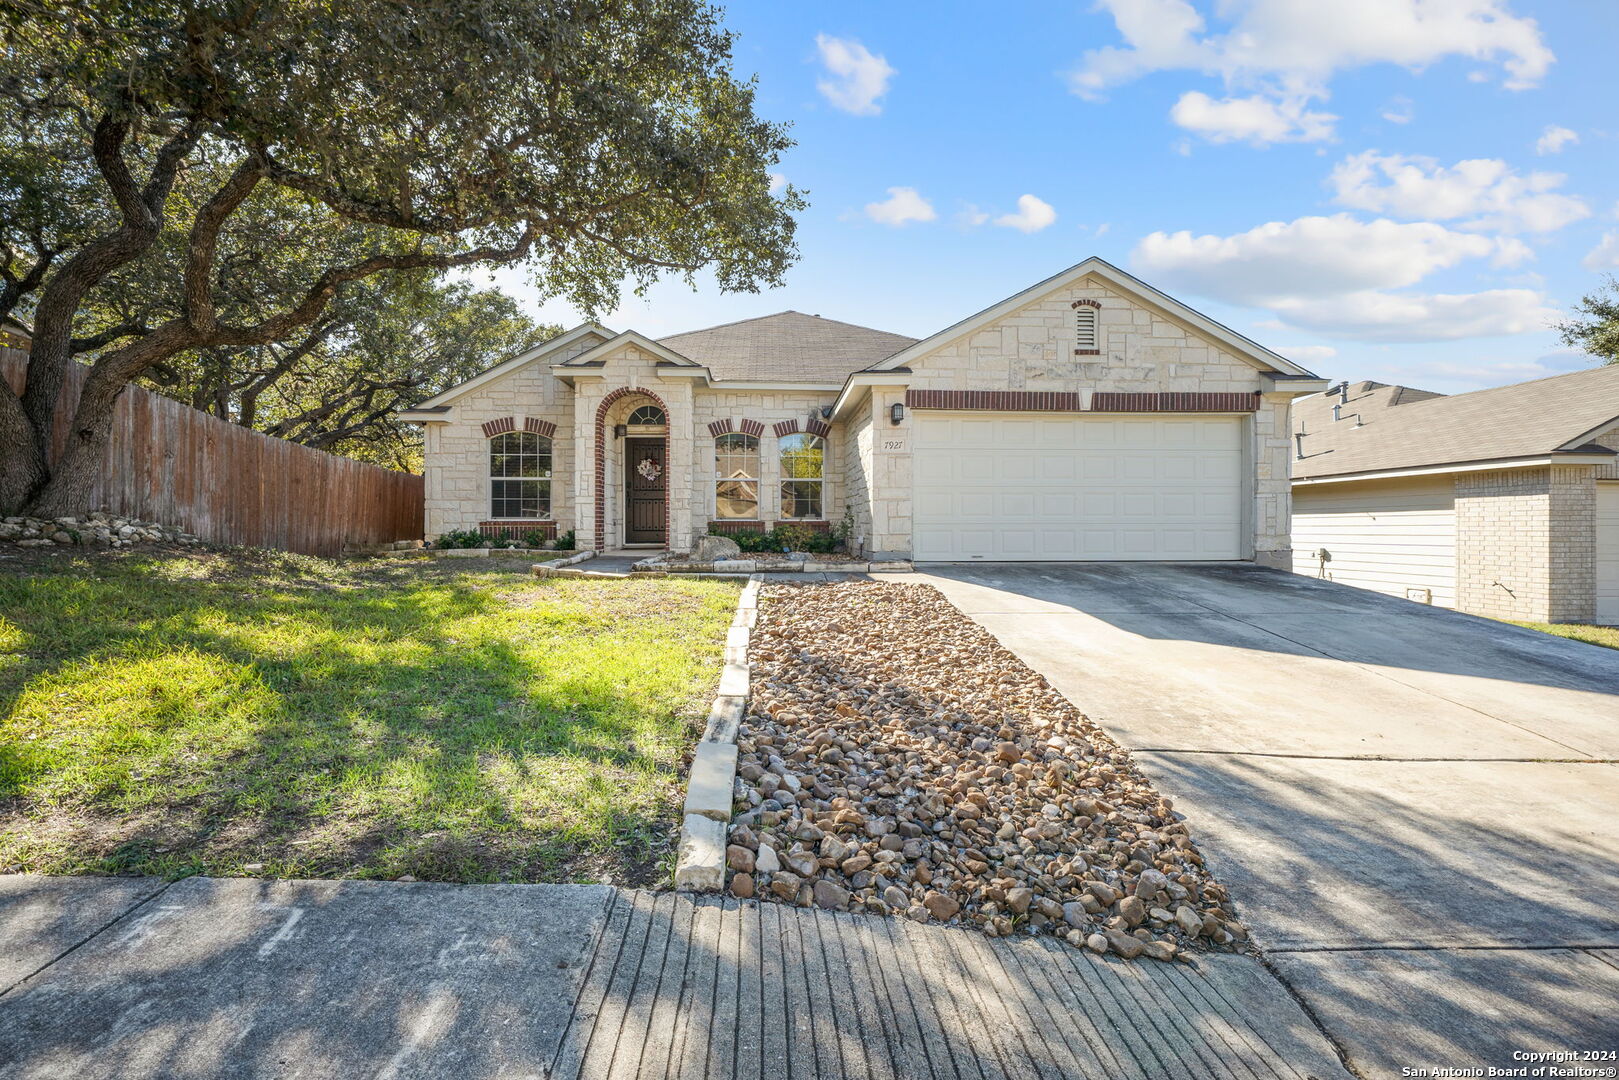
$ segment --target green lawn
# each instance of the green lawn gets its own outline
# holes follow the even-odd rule
[[[371,877],[467,881],[601,880],[650,885],[666,876],[680,809],[682,763],[714,689],[738,586],[718,581],[533,579],[518,559],[331,561],[261,554],[39,554],[9,550],[0,563],[0,871]]]
[[[1619,649],[1619,628],[1576,624],[1557,624],[1526,622],[1516,622],[1512,624],[1546,633],[1609,648]]]

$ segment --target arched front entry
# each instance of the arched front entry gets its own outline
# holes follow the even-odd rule
[[[595,440],[595,550],[601,551],[620,546],[670,546],[668,407],[658,394],[639,387],[623,387],[609,393],[597,408]]]

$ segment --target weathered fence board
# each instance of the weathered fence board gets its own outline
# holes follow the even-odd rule
[[[179,527],[213,543],[267,547],[317,555],[335,555],[347,545],[370,545],[421,538],[424,526],[422,477],[377,467],[312,449],[232,424],[145,389],[130,386],[120,395],[106,455],[88,508]],[[77,364],[70,371],[56,414],[51,451],[52,460],[62,452],[87,369]],[[26,352],[0,347],[0,374],[19,393],[26,378]]]

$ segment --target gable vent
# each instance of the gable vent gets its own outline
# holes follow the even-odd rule
[[[1081,300],[1074,303],[1076,337],[1075,342],[1075,355],[1100,355],[1099,328],[1099,303],[1088,300]]]

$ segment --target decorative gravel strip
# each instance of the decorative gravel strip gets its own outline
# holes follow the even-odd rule
[[[1049,932],[1097,952],[1171,960],[1187,947],[1236,948],[1248,935],[1230,913],[1226,891],[1206,871],[1185,823],[1108,735],[931,586],[853,581],[820,585],[783,584],[766,587],[750,648],[752,691],[738,741],[737,805],[726,853],[733,895],[978,927],[989,936]]]

